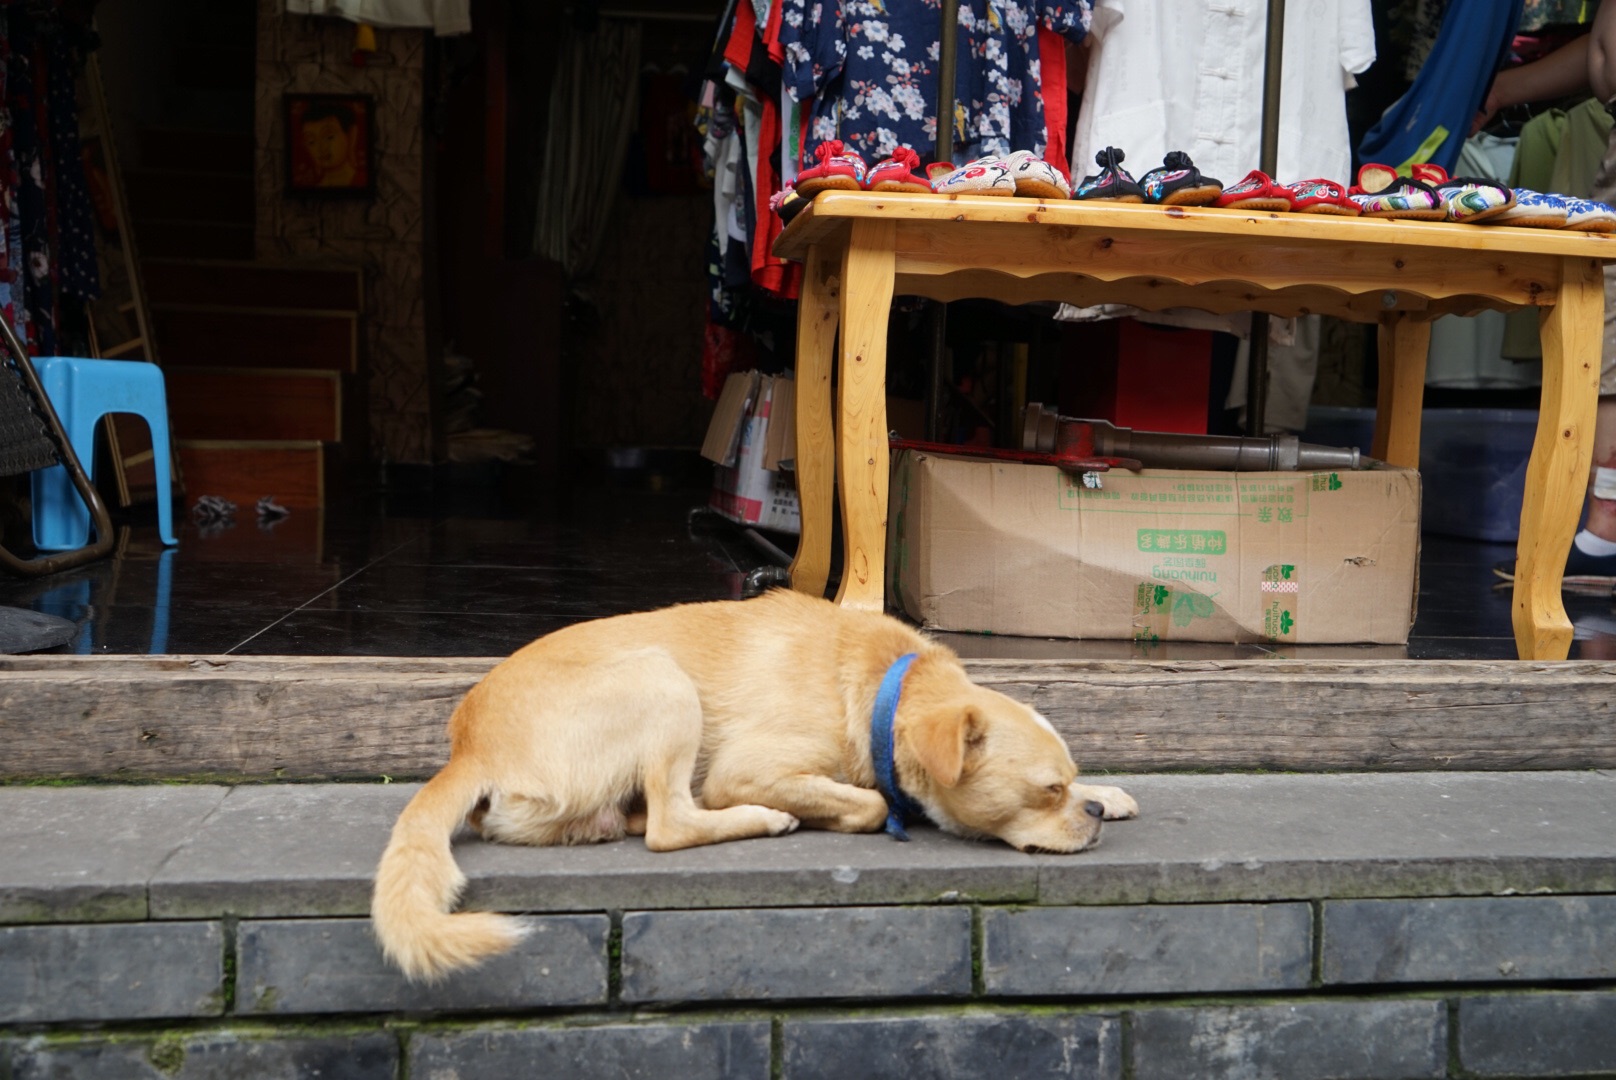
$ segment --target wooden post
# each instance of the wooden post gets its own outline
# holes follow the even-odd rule
[[[1569,654],[1573,631],[1561,599],[1561,579],[1586,492],[1593,449],[1600,377],[1602,312],[1604,300],[1602,263],[1595,259],[1566,258],[1557,302],[1540,314],[1543,357],[1541,402],[1536,436],[1526,475],[1517,557],[1512,620],[1520,659],[1564,660]]]
[[[1431,327],[1428,320],[1413,320],[1402,312],[1382,317],[1378,330],[1379,375],[1375,430],[1371,456],[1400,467],[1417,469],[1419,465],[1423,396]]]
[[[852,222],[842,261],[840,305],[842,335],[837,430],[838,445],[837,470],[843,510],[844,568],[836,602],[845,606],[881,612],[884,605],[884,567],[889,476],[889,456],[885,396],[887,326],[894,287],[896,223],[890,219],[863,219]]]
[[[801,536],[790,572],[791,588],[823,598],[828,583],[836,469],[831,407],[831,385],[840,303],[840,258],[832,244],[814,244],[806,258],[798,313],[796,375],[796,477],[801,510]]]

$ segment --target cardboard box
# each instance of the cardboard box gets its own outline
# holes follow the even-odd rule
[[[889,512],[888,603],[933,629],[1052,637],[1283,643],[1406,643],[1415,608],[1419,542],[1420,486],[1418,472],[1391,468],[1336,473],[1109,472],[1078,479],[1055,468],[904,451],[895,454]]]
[[[783,377],[765,376],[753,371],[728,376],[703,445],[702,454],[717,465],[709,506],[735,522],[799,535],[801,530],[800,504],[791,472],[780,467],[781,463],[794,457],[794,437],[792,381]]]

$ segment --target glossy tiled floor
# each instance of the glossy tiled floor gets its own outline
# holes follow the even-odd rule
[[[0,575],[0,604],[52,613],[78,623],[79,637],[57,652],[143,654],[500,655],[570,622],[678,602],[742,596],[747,572],[769,564],[764,551],[726,523],[688,519],[706,496],[701,487],[651,483],[636,473],[602,480],[588,490],[545,499],[501,497],[493,486],[458,485],[451,496],[377,497],[363,504],[295,514],[267,530],[247,514],[229,528],[206,533],[182,521],[180,546],[164,550],[152,525],[124,527],[116,556],[74,571],[35,581]],[[944,635],[965,656],[1018,658],[1182,659],[1251,657],[1513,659],[1508,590],[1496,588],[1490,565],[1513,554],[1509,546],[1427,536],[1423,545],[1419,614],[1409,646],[1318,646],[1306,648],[1028,639],[974,635]],[[1573,658],[1616,657],[1616,611],[1610,598],[1566,598],[1578,632]]]

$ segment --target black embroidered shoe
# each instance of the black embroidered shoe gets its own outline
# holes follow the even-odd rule
[[[1173,150],[1165,156],[1163,165],[1144,174],[1139,181],[1146,202],[1169,205],[1207,205],[1222,193],[1223,187],[1218,180],[1203,176],[1186,153]]]
[[[1126,155],[1116,147],[1107,147],[1096,154],[1096,162],[1100,169],[1099,174],[1086,177],[1078,187],[1073,197],[1080,200],[1138,203],[1145,201],[1145,194],[1139,183],[1120,166]]]

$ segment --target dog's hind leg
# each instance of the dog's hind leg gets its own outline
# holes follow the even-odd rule
[[[746,838],[780,835],[797,829],[798,819],[784,812],[757,805],[738,805],[709,810],[698,805],[691,788],[702,740],[703,714],[696,686],[670,657],[661,656],[641,663],[638,676],[651,695],[646,702],[649,713],[645,723],[644,792],[646,805],[645,843],[653,851],[667,851]]]

